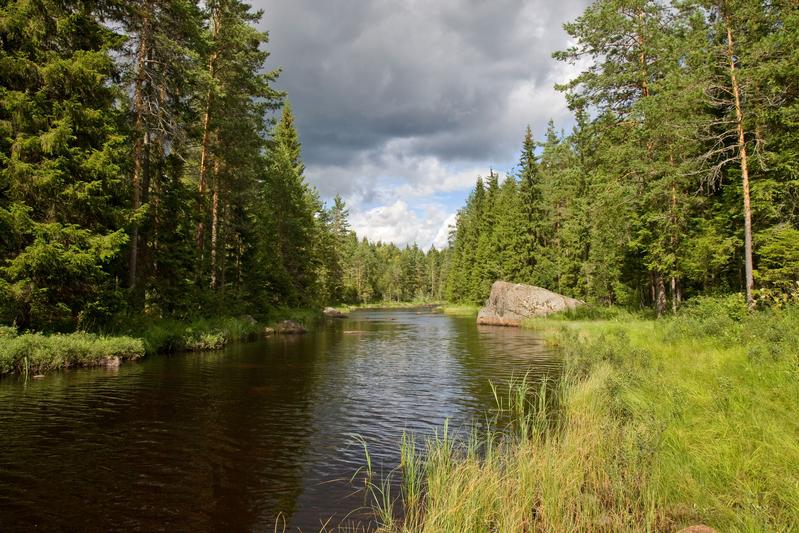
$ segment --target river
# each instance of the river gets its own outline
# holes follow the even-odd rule
[[[324,523],[331,529],[363,517],[363,513],[346,514],[365,503],[351,477],[364,463],[364,452],[355,435],[365,438],[376,471],[386,473],[397,466],[402,430],[425,436],[442,427],[446,418],[455,430],[482,418],[494,403],[490,382],[501,383],[527,372],[536,379],[559,372],[559,357],[533,332],[513,328],[477,327],[472,319],[419,310],[357,311],[349,319],[332,321],[307,335],[274,337],[263,341],[235,344],[219,351],[150,358],[115,369],[83,369],[50,374],[40,381],[13,377],[0,380],[0,531],[32,530],[261,531],[286,530],[318,531]]]

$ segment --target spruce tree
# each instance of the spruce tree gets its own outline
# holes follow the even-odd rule
[[[46,328],[65,329],[89,326],[119,310],[121,301],[115,282],[121,252],[128,239],[124,229],[127,212],[122,194],[126,137],[116,101],[117,94],[112,83],[118,74],[110,51],[118,49],[123,39],[101,23],[102,2],[38,2],[10,1],[0,6],[0,62],[3,66],[0,87],[0,294],[2,318],[22,328]]]

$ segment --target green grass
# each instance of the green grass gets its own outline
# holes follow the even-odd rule
[[[124,336],[120,337],[109,337],[80,332],[68,334],[42,335],[38,333],[12,334],[9,328],[2,328],[0,337],[0,375],[11,373],[27,373],[38,374],[57,369],[81,366],[92,366],[101,364],[109,358],[117,357],[121,360],[135,360],[145,355],[144,343],[139,339]]]
[[[480,307],[476,305],[462,304],[447,304],[442,307],[443,313],[456,316],[476,316],[480,308]]]
[[[404,520],[396,520],[382,509],[384,531],[674,531],[700,522],[722,531],[786,531],[799,529],[799,308],[762,311],[749,316],[736,300],[724,299],[690,304],[680,316],[657,321],[643,319],[622,311],[600,316],[601,320],[568,320],[568,316],[534,320],[525,324],[542,332],[562,348],[566,363],[565,379],[553,390],[558,408],[553,414],[524,389],[501,408],[523,421],[504,437],[490,431],[457,444],[440,438],[428,440],[421,455],[404,440],[402,457],[413,456],[412,490],[399,495],[407,509]]]

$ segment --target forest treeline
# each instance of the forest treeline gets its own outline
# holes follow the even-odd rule
[[[448,249],[429,251],[361,240],[349,229],[346,206],[339,197],[328,207],[306,182],[300,140],[286,95],[276,88],[279,69],[269,70],[268,35],[256,29],[263,15],[239,0],[62,0],[4,0],[0,4],[0,319],[23,329],[60,330],[96,328],[126,314],[184,318],[225,312],[259,315],[273,308],[399,300],[482,301],[495,279],[532,283],[591,301],[654,307],[661,313],[693,294],[747,291],[751,300],[795,294],[799,275],[799,12],[795,1],[689,1],[599,0],[565,28],[576,45],[554,56],[585,69],[564,87],[577,124],[568,135],[551,125],[543,142],[537,143],[527,131],[517,172],[503,181],[494,173],[479,181],[459,215]]]
[[[239,0],[32,1],[5,0],[0,3],[0,319],[23,329],[62,330],[96,328],[116,317],[144,313],[160,317],[190,317],[224,312],[261,314],[274,307],[312,307],[338,302],[360,303],[378,300],[428,298],[441,293],[439,254],[360,240],[348,228],[346,208],[339,197],[329,209],[305,180],[300,142],[287,96],[274,87],[280,71],[268,69],[267,34],[256,29],[262,15]]]
[[[561,86],[575,115],[575,126],[569,134],[560,133],[551,122],[544,141],[536,144],[528,128],[517,172],[502,181],[493,173],[478,182],[460,213],[451,241],[452,255],[446,293],[450,300],[481,302],[495,279],[530,283],[594,302],[654,308],[661,314],[691,295],[745,292],[749,301],[796,298],[799,288],[799,5],[795,0],[756,1],[752,0],[598,0],[565,28],[575,45],[553,56],[581,69],[578,76]]]

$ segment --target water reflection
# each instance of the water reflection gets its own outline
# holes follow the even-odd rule
[[[232,346],[220,352],[154,358],[117,369],[65,372],[32,383],[10,378],[0,382],[0,530],[58,529],[235,530],[271,530],[280,512],[291,527],[313,532],[324,522],[335,525],[363,501],[348,480],[363,463],[363,451],[352,435],[360,435],[367,441],[377,470],[391,471],[398,461],[398,440],[403,430],[427,435],[449,418],[453,427],[464,427],[494,404],[489,380],[501,381],[531,370],[537,377],[558,372],[558,358],[532,333],[516,329],[474,326],[473,320],[415,311],[358,312],[306,336],[272,338],[265,341]]]

